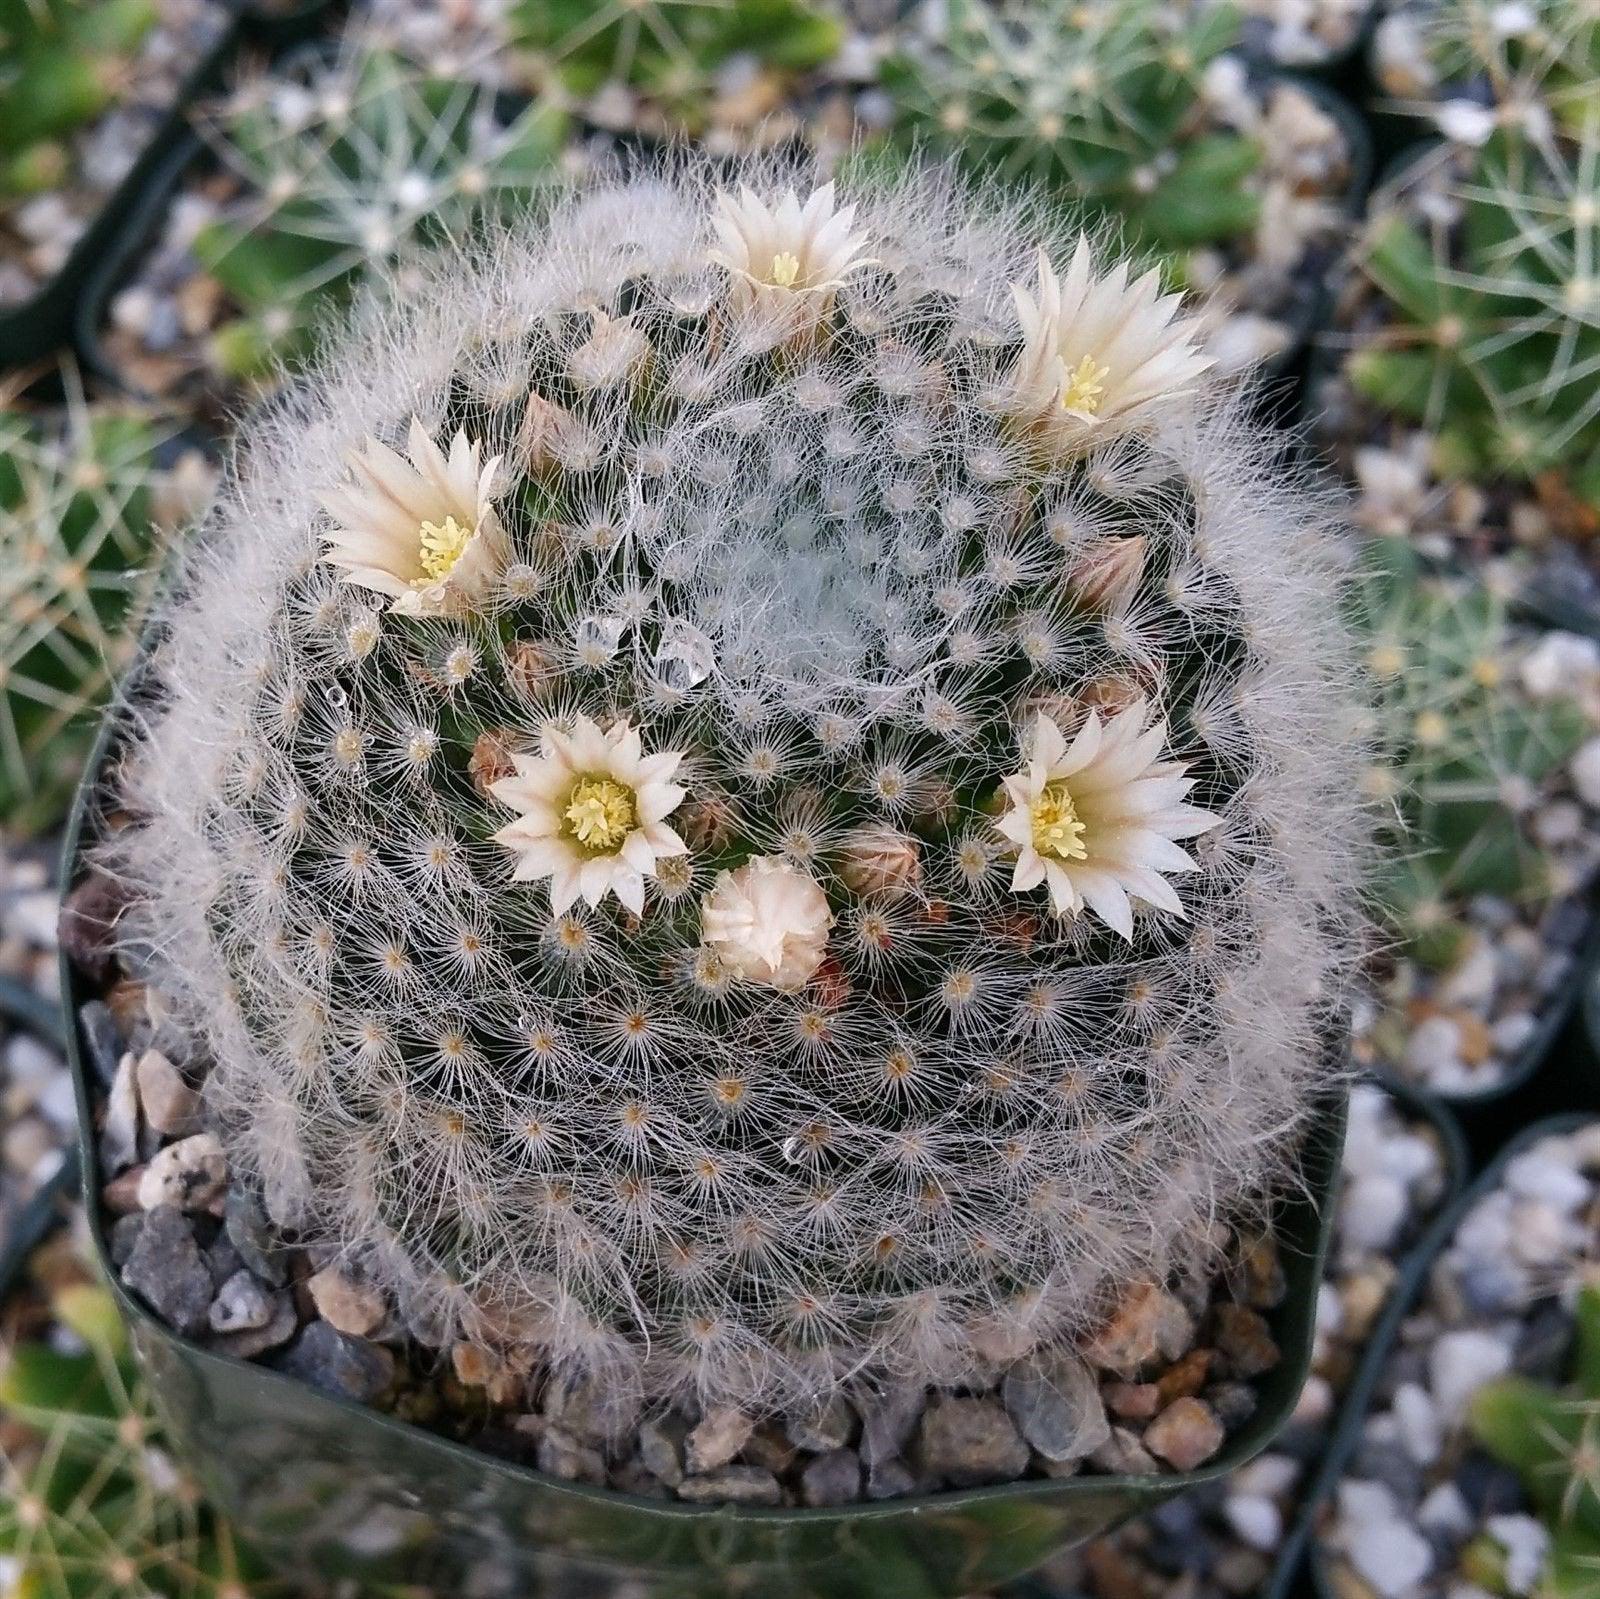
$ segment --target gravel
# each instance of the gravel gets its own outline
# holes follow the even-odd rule
[[[1539,1592],[1549,1550],[1548,1534],[1528,1507],[1518,1477],[1475,1449],[1464,1418],[1472,1397],[1484,1384],[1514,1369],[1548,1382],[1564,1377],[1573,1331],[1571,1304],[1579,1283],[1591,1279],[1600,1211],[1600,1122],[1570,1134],[1544,1138],[1510,1161],[1499,1184],[1471,1209],[1429,1274],[1421,1300],[1406,1316],[1362,1426],[1362,1444],[1326,1513],[1319,1541],[1330,1579],[1341,1599],[1443,1599],[1475,1592],[1487,1549],[1504,1568],[1506,1594]]]

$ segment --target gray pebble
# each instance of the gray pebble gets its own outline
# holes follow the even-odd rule
[[[788,1418],[786,1425],[787,1436],[797,1447],[820,1454],[843,1448],[853,1443],[859,1421],[849,1401],[841,1395],[835,1395],[831,1400]]]
[[[1095,1378],[1086,1366],[1068,1351],[1050,1355],[1036,1355],[1010,1368],[1001,1390],[1006,1408],[1028,1445],[1051,1462],[1070,1462],[1088,1456],[1110,1437],[1110,1427]]]
[[[141,1211],[119,1217],[109,1233],[109,1250],[113,1264],[119,1268],[125,1266],[132,1253],[144,1225],[145,1217]]]
[[[194,1336],[205,1328],[215,1287],[188,1218],[172,1207],[162,1205],[146,1213],[143,1226],[122,1270],[123,1282],[147,1302],[160,1318],[184,1335]]]
[[[690,1473],[704,1474],[725,1466],[737,1456],[749,1439],[754,1429],[754,1420],[736,1407],[724,1406],[712,1411],[686,1436],[686,1460]]]
[[[859,1457],[853,1449],[841,1447],[819,1455],[807,1465],[801,1475],[800,1492],[803,1503],[810,1506],[842,1505],[858,1499],[861,1486],[861,1469]]]
[[[1002,1405],[990,1400],[959,1398],[938,1400],[924,1413],[916,1445],[917,1457],[925,1474],[957,1487],[1014,1480],[1028,1468],[1029,1449]]]
[[[782,1503],[782,1488],[771,1472],[752,1466],[730,1466],[718,1471],[686,1477],[677,1490],[678,1498],[689,1503],[721,1503],[764,1506],[775,1506]]]
[[[887,1462],[903,1454],[922,1416],[926,1399],[924,1388],[913,1385],[897,1385],[884,1390],[862,1407],[861,1457],[868,1467]]]
[[[243,1185],[232,1183],[225,1196],[224,1223],[227,1237],[245,1264],[255,1276],[272,1287],[283,1287],[287,1282],[287,1251],[279,1239],[258,1200]]]
[[[638,1438],[639,1460],[646,1470],[669,1487],[676,1487],[684,1477],[682,1444],[688,1429],[685,1421],[674,1412],[665,1416],[646,1421],[640,1426]]]
[[[915,1491],[918,1482],[909,1468],[902,1460],[895,1458],[876,1463],[868,1468],[865,1485],[866,1497],[871,1500],[879,1500],[903,1497]]]
[[[271,1294],[269,1318],[263,1327],[215,1336],[212,1346],[241,1360],[254,1359],[289,1342],[298,1330],[299,1324],[292,1295],[286,1290]]]
[[[1127,1428],[1113,1425],[1110,1437],[1089,1457],[1092,1465],[1100,1471],[1120,1475],[1148,1475],[1160,1470],[1154,1458],[1144,1447],[1138,1436]]]
[[[258,1330],[266,1327],[272,1319],[274,1307],[267,1291],[248,1271],[242,1269],[237,1271],[222,1284],[209,1310],[208,1320],[212,1331],[221,1334]]]
[[[605,1462],[599,1450],[583,1443],[560,1427],[550,1426],[545,1428],[539,1440],[536,1458],[539,1469],[549,1475],[566,1480],[603,1484],[606,1477]]]
[[[279,1360],[280,1369],[325,1393],[371,1403],[385,1391],[393,1377],[393,1359],[387,1350],[366,1340],[340,1332],[323,1320],[312,1321]]]
[[[108,1007],[101,1000],[91,1000],[80,1008],[78,1015],[90,1063],[103,1088],[109,1089],[114,1082],[123,1050],[114,1019]]]

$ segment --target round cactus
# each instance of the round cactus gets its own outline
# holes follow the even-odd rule
[[[209,1098],[236,1170],[301,1237],[336,1247],[394,1296],[414,1327],[511,1344],[639,1398],[798,1404],[844,1381],[958,1381],[997,1359],[1084,1333],[1119,1287],[1204,1261],[1218,1229],[1291,1175],[1293,1136],[1325,1075],[1323,1024],[1350,947],[1362,821],[1328,508],[1285,469],[1245,406],[1212,386],[1177,302],[1028,210],[1002,211],[940,176],[902,177],[847,197],[752,170],[730,187],[694,164],[565,200],[541,221],[441,261],[422,295],[372,306],[311,387],[262,417],[181,583],[147,681],[113,866],[140,890],[128,943],[210,1046]]]

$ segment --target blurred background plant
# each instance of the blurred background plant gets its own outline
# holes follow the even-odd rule
[[[1473,151],[1444,147],[1424,159],[1371,217],[1357,254],[1360,268],[1383,302],[1374,326],[1358,334],[1345,371],[1357,395],[1383,413],[1422,424],[1433,434],[1435,467],[1444,478],[1528,483],[1557,529],[1589,538],[1600,529],[1600,119],[1598,114],[1576,140],[1500,129]]]
[[[91,402],[69,381],[67,406],[55,411],[0,407],[0,775],[0,826],[22,836],[48,827],[60,818],[71,795],[100,709],[129,654],[131,637],[154,583],[166,538],[209,486],[209,475],[196,457],[168,450],[173,429],[129,404]]]
[[[1083,204],[1094,222],[1116,221],[1133,245],[1163,253],[1171,276],[1183,281],[1183,251],[1249,231],[1259,216],[1260,198],[1246,182],[1263,160],[1258,142],[1237,132],[1209,126],[1202,90],[1206,68],[1239,40],[1239,15],[1229,7],[1176,7],[1167,0],[1027,0],[949,0],[945,28],[935,36],[914,37],[884,65],[883,81],[896,103],[896,133],[904,141],[950,155],[979,176],[1034,182]]]
[[[211,1510],[170,1451],[129,1348],[126,1331],[109,1292],[85,1278],[77,1263],[58,1249],[43,1303],[34,1314],[30,1337],[9,1336],[0,1365],[0,1561],[7,1565],[13,1599],[102,1599],[115,1593],[143,1599],[248,1599],[283,1594]]]
[[[474,82],[427,75],[390,53],[364,52],[334,60],[311,58],[288,70],[249,82],[220,107],[209,124],[209,141],[219,163],[239,181],[238,200],[197,232],[192,249],[237,312],[212,334],[210,356],[215,369],[232,380],[255,380],[306,350],[317,320],[343,301],[373,267],[393,267],[410,249],[459,243],[484,218],[513,208],[553,175],[567,135],[566,115],[549,101],[513,108]]]
[[[1416,549],[1400,540],[1377,540],[1366,546],[1354,606],[1376,699],[1375,730],[1382,759],[1369,774],[1375,795],[1393,802],[1394,825],[1376,889],[1383,914],[1409,954],[1428,965],[1445,969],[1459,957],[1466,932],[1454,909],[1474,895],[1492,895],[1516,902],[1544,901],[1566,886],[1553,880],[1552,864],[1525,825],[1544,789],[1579,749],[1591,729],[1581,705],[1564,695],[1537,700],[1523,689],[1515,668],[1515,646],[1503,599],[1486,586],[1425,573]]]

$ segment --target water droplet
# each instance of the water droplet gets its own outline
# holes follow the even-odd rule
[[[691,689],[709,676],[715,664],[715,651],[711,640],[700,629],[680,619],[674,619],[666,624],[654,655],[653,664],[656,677],[664,687],[681,692]]]
[[[592,667],[603,666],[614,658],[627,625],[624,619],[618,616],[588,615],[579,620],[576,629],[576,649],[581,664]]]
[[[348,698],[344,690],[336,684],[329,688],[327,696],[330,704],[342,709],[348,702]]]
[[[781,1147],[781,1151],[784,1159],[791,1164],[802,1164],[806,1158],[805,1141],[800,1135],[792,1135],[785,1139]]]

